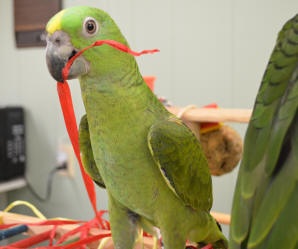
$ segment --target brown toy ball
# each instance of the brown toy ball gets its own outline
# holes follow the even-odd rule
[[[187,120],[184,115],[187,111],[197,107],[193,105],[189,105],[176,113],[172,110],[177,116],[182,119],[185,124],[189,127],[200,142],[208,162],[211,175],[218,176],[225,174],[232,171],[238,164],[242,156],[242,151],[243,145],[242,140],[240,136],[235,130],[228,126],[220,123],[209,123],[211,122],[201,123],[196,122]],[[212,104],[213,106],[217,106],[216,104]]]
[[[242,155],[242,151],[243,145],[242,140],[239,134],[235,130],[228,126],[224,125],[218,129],[206,133],[200,134],[200,141],[204,152],[207,158],[209,165],[211,175],[219,176],[227,173],[232,171],[236,167],[240,160]]]

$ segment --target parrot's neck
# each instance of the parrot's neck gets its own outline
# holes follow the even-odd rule
[[[109,69],[100,71],[95,71],[94,74],[90,73],[86,76],[82,76],[80,79],[81,90],[83,94],[85,93],[95,92],[98,94],[102,95],[103,98],[108,97],[113,97],[117,98],[118,94],[122,92],[130,92],[132,93],[140,90],[136,87],[143,83],[143,79],[139,72],[137,68],[130,70],[124,67],[125,68],[121,70],[114,70],[116,69],[110,71]],[[114,71],[118,71],[115,74]],[[135,64],[136,67],[138,66]]]
[[[121,127],[127,126],[128,129],[138,125],[146,125],[147,121],[150,126],[152,121],[150,120],[156,111],[161,112],[167,111],[166,110],[153,94],[144,81],[140,73],[135,72],[133,73],[127,74],[121,78],[110,77],[100,78],[93,77],[95,78],[88,77],[80,79],[82,96],[90,126],[100,125],[102,129],[105,129],[107,133],[114,132],[117,127],[121,130]]]

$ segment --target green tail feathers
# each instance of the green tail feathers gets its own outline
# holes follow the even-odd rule
[[[286,23],[279,33],[276,45],[272,53],[257,96],[252,116],[246,133],[244,145],[244,152],[238,176],[237,184],[234,196],[230,234],[230,249],[248,248],[253,249],[278,249],[282,248],[293,249],[298,247],[298,221],[297,216],[298,204],[297,200],[298,192],[297,184],[298,174],[298,78],[298,14]]]

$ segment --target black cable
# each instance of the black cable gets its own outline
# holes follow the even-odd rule
[[[45,202],[49,200],[51,196],[52,188],[53,178],[56,172],[57,172],[61,170],[67,169],[67,164],[66,162],[59,166],[58,166],[51,170],[49,174],[48,175],[46,191],[46,193],[45,197],[40,196],[34,189],[30,183],[26,177],[26,180],[27,186],[31,193],[40,201]]]

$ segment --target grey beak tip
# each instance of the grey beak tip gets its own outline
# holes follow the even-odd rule
[[[61,82],[63,81],[62,75],[62,71],[65,65],[66,64],[62,61],[54,57],[48,56],[47,55],[46,60],[48,68],[49,71],[53,78],[58,81]]]
[[[47,38],[46,59],[47,66],[50,73],[55,80],[59,82],[63,82],[62,71],[65,66],[69,60],[78,53],[78,50],[70,43],[70,39],[67,34],[60,30],[55,32],[52,36]],[[80,55],[72,65],[69,72],[68,79],[74,79],[81,75],[86,74],[89,70],[89,63]],[[59,42],[56,41],[59,37]]]

